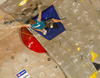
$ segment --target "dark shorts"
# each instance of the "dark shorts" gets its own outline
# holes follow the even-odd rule
[[[45,26],[46,28],[50,28],[51,24],[52,26],[54,22],[53,22],[52,18],[49,19],[45,21]]]

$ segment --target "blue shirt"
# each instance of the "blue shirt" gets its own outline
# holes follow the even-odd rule
[[[38,22],[40,21],[35,20],[36,24],[35,25],[31,24],[31,27],[38,29],[41,29],[45,27],[45,22],[44,21]]]

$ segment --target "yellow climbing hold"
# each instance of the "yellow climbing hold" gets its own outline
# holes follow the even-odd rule
[[[78,46],[77,51],[80,51],[80,47],[79,48]]]
[[[96,78],[97,76],[97,70],[95,73],[90,76],[90,78]]]
[[[82,66],[85,67],[85,65]]]
[[[0,17],[1,19],[1,15]]]
[[[92,51],[91,51],[92,63],[98,56],[98,55]]]
[[[23,0],[19,3],[19,7],[20,6],[24,5],[27,1],[28,0]]]
[[[71,75],[70,77],[72,77]]]
[[[80,1],[83,2],[83,0]]]
[[[76,45],[79,45],[77,42]]]

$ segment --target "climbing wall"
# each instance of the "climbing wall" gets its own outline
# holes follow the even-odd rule
[[[25,0],[27,1],[23,3],[25,4],[23,4],[22,0],[14,0],[16,1],[12,0],[7,0],[7,1],[0,5],[1,10],[9,15],[13,16],[15,19],[16,20],[19,22],[25,22],[38,14],[37,6],[35,6],[39,3],[42,3],[43,5],[43,7],[41,9],[43,10],[47,8],[48,7],[54,3],[52,2],[56,2],[53,4],[58,4],[57,0],[53,1],[53,0],[48,1],[46,0],[45,1],[41,0]],[[24,5],[19,5],[22,4]]]
[[[60,4],[57,5],[59,6],[55,6],[56,9],[60,17],[65,17],[68,19],[63,23],[66,29],[66,31],[61,34],[51,41],[46,40],[41,38],[41,36],[39,36],[35,35],[44,46],[48,52],[56,61],[58,63],[69,78],[100,78],[100,70],[97,70],[96,66],[100,68],[100,48],[99,49],[100,43],[100,37],[99,39],[100,33],[100,22],[99,13],[98,9],[100,6],[99,7],[100,1],[98,0],[97,0],[91,3],[90,0],[65,0]],[[94,52],[94,57],[91,56],[91,52]],[[94,61],[95,63],[93,63]],[[93,65],[95,64],[95,66]],[[98,7],[97,6],[98,4]]]
[[[52,40],[50,41],[47,40],[42,37],[34,31],[34,35],[45,48],[48,53],[56,62],[68,77],[69,78],[100,78],[100,51],[100,43],[100,14],[99,10],[100,6],[100,0],[57,0],[53,1],[49,0],[42,0],[43,4],[47,6],[48,5],[54,4],[55,7],[57,12],[60,17],[65,17],[68,19],[63,23],[66,29],[64,32]],[[4,78],[3,73],[8,70],[4,67],[8,66],[7,64],[9,64],[9,68],[8,68],[10,70],[7,72],[12,71],[10,69],[10,64],[12,60],[9,63],[9,59],[7,62],[8,63],[3,63],[5,61],[3,60],[10,58],[10,56],[13,56],[13,54],[11,55],[8,53],[11,53],[15,51],[13,50],[17,47],[19,48],[18,51],[16,50],[18,52],[30,52],[30,51],[25,49],[21,44],[21,42],[15,44],[18,45],[13,48],[14,42],[18,42],[21,40],[18,40],[18,32],[14,32],[17,33],[17,38],[14,33],[9,38],[5,37],[6,39],[3,38],[1,42],[3,49],[0,50],[1,52],[2,50],[1,55],[3,54],[2,59],[4,56],[6,57],[0,61],[2,64],[3,62],[2,68],[0,69],[2,73],[1,74]],[[28,5],[29,8],[30,7],[34,6],[33,8],[36,6],[34,5],[30,6],[32,2],[29,3],[19,8],[18,3],[19,5],[19,1],[7,0],[7,3],[3,3],[0,7],[1,10],[11,15],[16,19],[25,18],[26,20],[27,16],[27,12],[25,16],[21,15],[25,8],[26,10]],[[25,67],[24,64],[21,63],[27,54],[24,53],[19,56],[23,59],[21,60],[18,58],[15,59],[16,62],[17,60],[17,66],[19,62],[21,65],[17,67],[20,70]],[[56,74],[54,73],[50,76],[46,75],[52,73],[52,70],[50,73],[46,72],[45,73],[47,74],[42,75],[45,78],[51,78],[52,75],[54,78],[56,78],[55,76],[59,75],[58,73]],[[36,62],[31,62],[33,58],[32,58],[30,62],[28,62],[32,64],[33,64],[33,68],[35,65],[38,69],[38,66],[36,66]],[[19,71],[14,71],[16,72],[10,73],[12,77],[12,78],[16,76],[12,74],[14,73],[15,74]],[[36,74],[35,77],[41,77],[41,74],[39,75]],[[33,73],[30,71],[32,67],[30,67],[30,70],[28,69],[27,68],[28,72]],[[37,57],[42,57],[43,56],[38,56],[37,54]],[[12,66],[12,69],[16,67]],[[43,74],[45,70],[43,70],[42,73]],[[9,55],[8,57],[6,54],[9,54]],[[3,53],[4,51],[6,53],[4,54]],[[43,62],[43,59],[40,61]],[[14,64],[15,64],[15,62],[11,63]],[[6,47],[10,47],[10,49],[8,48]],[[30,57],[31,53],[30,55],[27,57]],[[21,57],[21,55],[23,55],[23,57]],[[36,57],[34,56],[36,55],[32,56],[32,57]],[[35,16],[35,12],[34,15],[32,16]],[[24,49],[27,51],[22,50]],[[46,68],[49,70],[48,67]],[[34,71],[35,69],[31,70]],[[10,74],[7,74],[7,75],[8,76]],[[12,42],[12,43],[10,42],[11,40]],[[17,55],[15,56],[19,57]],[[38,59],[40,60],[42,58]],[[31,66],[29,64],[27,65]],[[2,70],[5,69],[5,71]],[[38,61],[37,64],[39,63]],[[59,78],[59,76],[57,77],[58,78]],[[13,8],[12,6],[13,4]],[[28,17],[30,17],[29,15]],[[11,49],[12,47],[12,51]],[[48,64],[46,65],[48,66]],[[42,65],[41,67],[43,67]],[[18,69],[14,69],[16,70]],[[6,76],[5,78],[7,78]],[[15,15],[16,14],[18,15]],[[16,41],[13,41],[14,40]],[[7,42],[9,43],[6,43]]]
[[[42,78],[40,77],[47,78],[52,78],[50,77],[55,78],[55,77],[60,78],[67,78],[67,77],[63,72],[55,61],[49,56],[47,55],[49,54],[44,53],[42,54],[36,53],[33,51],[27,48],[22,41],[20,31],[20,29],[13,29],[13,26],[18,26],[22,23],[18,22],[14,22],[10,24],[11,23],[4,24],[4,18],[7,14],[8,19],[11,20],[16,20],[14,19],[19,18],[18,16],[14,16],[14,12],[15,8],[12,10],[13,7],[17,7],[16,2],[17,4],[16,0],[15,3],[11,3],[15,0],[6,0],[8,1],[1,5],[0,6],[1,6],[0,11],[0,77],[3,78],[17,78],[17,76],[16,75],[21,71],[25,69],[28,73],[30,76],[30,78]],[[19,10],[16,10],[16,14],[18,11]],[[19,0],[17,0],[18,2],[19,4]],[[49,2],[47,1],[45,0],[45,2]],[[30,4],[31,6],[31,1]],[[12,6],[10,5],[14,5]]]

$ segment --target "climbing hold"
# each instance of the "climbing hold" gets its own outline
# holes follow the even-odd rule
[[[92,51],[91,51],[92,63],[98,56],[98,55]]]
[[[91,43],[93,43],[93,40],[90,40]]]
[[[29,60],[25,59],[24,62],[27,62]]]
[[[100,33],[100,30],[99,31]]]
[[[51,58],[46,59],[49,61],[51,61]]]
[[[57,69],[57,66],[54,66],[55,69]]]
[[[80,51],[80,47],[79,48],[78,46],[77,51]]]
[[[72,77],[71,75],[70,77]]]
[[[85,65],[82,66],[85,67]]]
[[[14,59],[14,56],[11,56],[11,59]]]
[[[76,45],[79,45],[77,42]]]
[[[19,4],[19,6],[21,6],[25,4],[26,4],[27,0],[22,0]]]
[[[33,6],[33,4],[29,5],[32,6]]]
[[[40,6],[42,6],[41,3]]]
[[[96,78],[97,76],[97,71],[91,75],[90,78]]]
[[[80,1],[83,2],[83,0]]]
[[[93,64],[98,72],[99,68],[100,70],[100,64],[98,64],[93,62]]]
[[[1,15],[0,17],[1,19]]]

